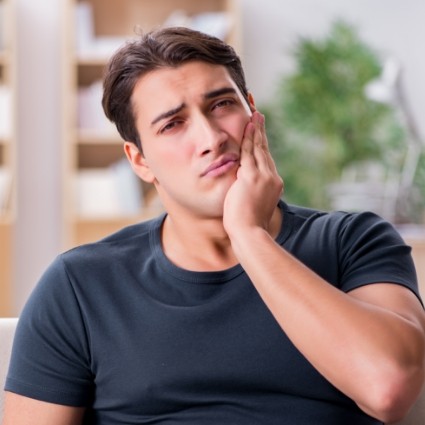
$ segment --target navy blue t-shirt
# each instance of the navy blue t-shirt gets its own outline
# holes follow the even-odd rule
[[[381,422],[366,415],[348,398],[321,376],[292,344],[275,320],[240,265],[219,272],[196,272],[184,270],[171,263],[163,253],[159,237],[163,216],[150,221],[131,226],[99,242],[76,248],[59,256],[47,270],[33,292],[20,318],[5,389],[33,398],[59,404],[88,407],[84,424],[97,425],[140,424],[191,424],[346,425],[375,425]],[[282,227],[277,242],[334,286],[346,292],[363,285],[379,282],[388,282],[406,286],[418,295],[415,273],[410,251],[392,226],[373,214],[324,213],[281,204],[283,215]]]

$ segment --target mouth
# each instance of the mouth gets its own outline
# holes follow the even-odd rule
[[[239,164],[239,156],[235,154],[226,154],[211,164],[202,172],[201,177],[216,177],[225,174]]]

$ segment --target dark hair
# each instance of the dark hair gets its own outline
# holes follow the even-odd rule
[[[164,67],[177,67],[186,62],[199,60],[205,62],[225,66],[244,97],[248,98],[248,93],[244,73],[240,59],[232,47],[219,39],[203,33],[185,28],[177,27],[159,29],[143,34],[128,42],[113,55],[106,68],[104,76],[102,105],[107,118],[115,124],[119,133],[124,140],[134,142],[141,151],[141,141],[135,125],[135,115],[131,99],[134,88],[140,77],[154,70]]]

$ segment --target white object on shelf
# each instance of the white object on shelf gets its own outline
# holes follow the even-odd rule
[[[77,212],[80,217],[87,218],[112,218],[135,215],[139,213],[143,205],[142,196],[137,176],[132,171],[126,159],[113,163],[110,167],[83,169],[78,172],[76,178],[76,190]]]
[[[130,37],[101,36],[96,38],[95,39],[91,47],[91,55],[92,57],[109,59],[109,57],[125,43]]]
[[[94,39],[94,35],[93,12],[92,5],[88,2],[78,2],[75,7],[76,41],[76,47],[78,52],[84,52],[88,50],[92,44]]]
[[[107,36],[96,36],[94,28],[93,6],[88,2],[80,2],[76,4],[75,14],[76,18],[76,50],[80,60],[85,58],[92,59],[107,60],[129,37]]]
[[[140,180],[132,169],[127,159],[125,157],[111,165],[111,170],[115,178],[115,183],[120,205],[121,214],[128,215],[133,215],[139,213],[143,206],[143,198],[140,185]]]
[[[193,16],[191,20],[190,27],[195,30],[197,30],[216,37],[220,39],[225,40],[228,36],[231,29],[233,23],[231,17],[228,13],[224,12],[206,12]]]
[[[98,81],[89,86],[79,88],[78,93],[78,127],[82,130],[99,130],[102,134],[109,133],[117,134],[114,126],[107,118],[104,113],[102,106],[102,94],[103,90],[101,81]]]
[[[11,191],[11,174],[9,170],[5,167],[0,167],[0,213],[3,214],[7,208],[8,203]]]
[[[174,9],[169,15],[162,25],[165,27],[189,27],[190,25],[190,18],[184,10],[178,9]]]
[[[79,171],[77,175],[77,212],[81,217],[90,218],[108,218],[118,216],[120,213],[118,195],[115,189],[114,176],[110,173],[108,169],[85,169]]]
[[[181,26],[197,30],[216,37],[223,40],[227,38],[233,24],[230,14],[226,12],[208,12],[197,14],[193,16],[189,16],[185,11],[179,9],[173,11],[164,22],[163,26],[166,27]]]
[[[365,211],[366,210],[375,212],[384,218],[390,221],[394,220],[396,197],[398,186],[398,182],[389,176],[380,163],[366,162],[353,167],[349,167],[345,169],[341,177],[340,181],[332,183],[327,186],[327,190],[331,204],[331,209],[353,212]]]
[[[10,134],[12,114],[11,113],[11,93],[9,88],[3,85],[0,85],[0,137],[8,137]]]

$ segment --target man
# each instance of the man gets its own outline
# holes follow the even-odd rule
[[[125,141],[124,150],[137,176],[155,186],[167,213],[153,220],[132,226],[99,242],[71,250],[57,258],[40,281],[21,316],[8,377],[4,425],[131,424],[207,424],[370,425],[393,421],[404,416],[420,391],[424,379],[425,319],[418,293],[410,250],[389,224],[372,214],[325,213],[287,205],[280,200],[283,185],[268,149],[263,117],[256,109],[253,97],[247,90],[240,61],[231,47],[212,37],[182,28],[156,30],[124,46],[112,59],[105,75],[103,107]]]

